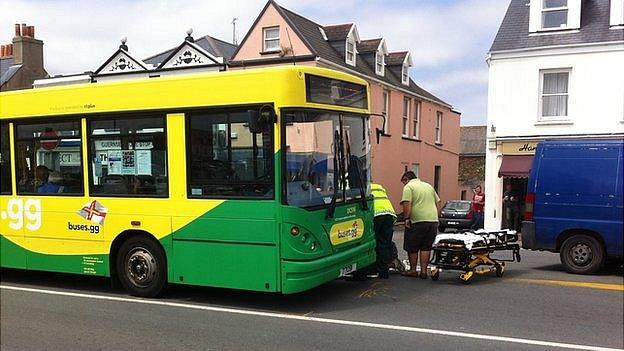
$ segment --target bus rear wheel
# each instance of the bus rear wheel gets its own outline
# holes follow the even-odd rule
[[[144,237],[131,237],[122,244],[118,252],[116,265],[118,277],[123,287],[132,295],[142,297],[154,297],[159,295],[166,288],[167,278],[166,261],[165,254],[162,248],[154,241]]]
[[[586,235],[574,235],[564,242],[560,251],[560,258],[562,263],[568,272],[576,274],[591,274],[597,272],[602,266],[604,262],[604,251],[602,245],[593,237]]]

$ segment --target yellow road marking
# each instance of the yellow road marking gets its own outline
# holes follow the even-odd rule
[[[518,282],[537,284],[557,286],[571,287],[584,288],[605,290],[620,291],[624,291],[624,284],[611,284],[599,283],[585,282],[571,281],[555,280],[533,279],[516,278],[508,279],[508,280]]]

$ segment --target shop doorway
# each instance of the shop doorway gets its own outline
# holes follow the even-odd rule
[[[527,190],[528,178],[522,177],[503,177],[503,192],[500,197],[502,198],[508,185],[511,185],[512,191],[519,195],[518,209],[517,220],[513,221],[508,221],[507,217],[508,213],[505,205],[503,203],[503,207],[501,219],[501,228],[510,229],[520,232],[521,228],[521,222],[524,218],[525,204],[525,197]],[[511,213],[513,214],[513,210]]]

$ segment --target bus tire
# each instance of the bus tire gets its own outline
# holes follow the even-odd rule
[[[134,236],[127,239],[120,247],[117,256],[116,267],[119,281],[128,293],[134,296],[145,297],[155,297],[162,293],[166,286],[167,278],[166,257],[163,249],[158,243],[151,239],[141,236]]]
[[[560,251],[560,259],[565,268],[569,273],[580,274],[591,274],[597,272],[603,266],[605,255],[604,250],[601,244],[594,238],[588,235],[576,234],[565,240]]]

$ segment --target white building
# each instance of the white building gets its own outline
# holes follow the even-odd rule
[[[536,144],[540,140],[558,138],[624,138],[624,0],[512,0],[488,55],[489,78],[486,169],[485,190],[486,196],[485,227],[494,229],[505,225],[502,201],[503,187],[508,184],[523,195]]]

